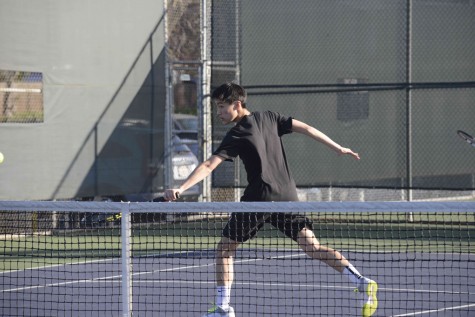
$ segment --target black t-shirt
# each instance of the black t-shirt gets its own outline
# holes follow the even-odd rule
[[[298,201],[295,183],[290,173],[287,162],[281,136],[292,132],[292,118],[283,116],[275,112],[267,111],[265,112],[254,112],[249,115],[244,117],[227,133],[219,147],[213,154],[220,156],[229,161],[233,161],[235,157],[239,156],[242,160],[247,173],[248,184],[241,199],[243,201]]]

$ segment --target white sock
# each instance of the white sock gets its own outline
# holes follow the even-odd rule
[[[357,287],[360,281],[363,277],[353,266],[354,265],[350,264],[343,270],[343,274],[347,276]]]
[[[217,289],[217,296],[216,305],[220,307],[221,308],[226,309],[229,307],[231,294],[231,286],[218,286]]]

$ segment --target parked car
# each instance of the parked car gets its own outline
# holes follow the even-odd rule
[[[189,147],[196,157],[199,157],[198,132],[199,128],[198,120],[197,116],[193,115],[185,114],[177,114],[173,114],[173,134],[179,137],[183,143]]]
[[[171,156],[171,186],[179,187],[196,167],[199,163],[198,159],[189,146],[192,142],[188,140],[184,141],[178,135],[178,130],[174,129],[171,145],[168,149],[163,146],[163,130],[150,128],[148,122],[143,120],[127,120],[120,123],[113,132],[96,158],[96,162],[87,175],[78,193],[77,199],[84,200],[129,201],[151,201],[163,195],[165,187],[165,166],[169,156]],[[105,218],[112,215],[102,215],[85,214],[76,219],[72,218],[68,220],[72,224],[66,224],[63,220],[64,226],[73,227],[89,227],[105,224]],[[196,185],[184,192],[180,199],[184,201],[197,201],[201,193],[200,185]],[[152,221],[165,215],[139,214],[140,218],[135,221]]]
[[[173,150],[172,157],[173,183],[174,187],[179,187],[184,181],[199,164],[197,157],[190,148],[189,145],[190,143],[180,138],[174,134],[172,142]],[[184,193],[193,193],[199,190],[198,186],[194,186]]]
[[[78,197],[92,197],[97,196],[110,198],[115,201],[121,200],[136,201],[149,201],[162,194],[165,186],[164,170],[168,157],[171,156],[171,186],[175,187],[180,186],[198,164],[198,159],[186,142],[177,135],[173,135],[171,148],[167,149],[163,144],[163,130],[150,128],[148,122],[141,120],[128,120],[120,123],[109,138],[97,157],[95,165],[91,168],[78,193]],[[182,199],[187,200],[196,200],[200,193],[199,185],[184,192]]]

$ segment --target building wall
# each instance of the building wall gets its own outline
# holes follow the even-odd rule
[[[154,186],[145,167],[163,157],[163,116],[165,104],[164,51],[164,13],[162,1],[146,0],[139,3],[129,0],[84,1],[62,0],[37,1],[31,0],[8,0],[0,2],[0,70],[42,72],[44,119],[41,123],[0,123],[0,150],[6,159],[0,166],[0,199],[9,200],[38,199],[62,199],[99,194],[103,191],[113,193],[149,190]],[[135,129],[147,129],[153,132],[143,139],[148,152],[138,168],[123,162],[118,164],[113,160],[123,154],[110,152],[111,141],[122,140],[137,134],[128,129],[124,138],[118,130],[132,125]],[[109,164],[116,164],[114,179],[101,172],[101,168]],[[127,173],[135,174],[135,181],[119,181],[128,178]],[[118,187],[113,188],[105,183],[112,183]]]

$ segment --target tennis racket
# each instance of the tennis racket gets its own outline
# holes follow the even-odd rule
[[[113,222],[117,221],[121,219],[121,213],[119,213],[114,215],[113,215],[106,218],[106,221],[109,222]],[[165,197],[159,197],[152,200],[154,202],[165,202],[167,201],[163,198]],[[177,198],[179,198],[179,195],[177,195]]]
[[[471,145],[475,147],[475,141],[473,137],[469,134],[461,130],[458,130],[457,133],[461,138]]]

